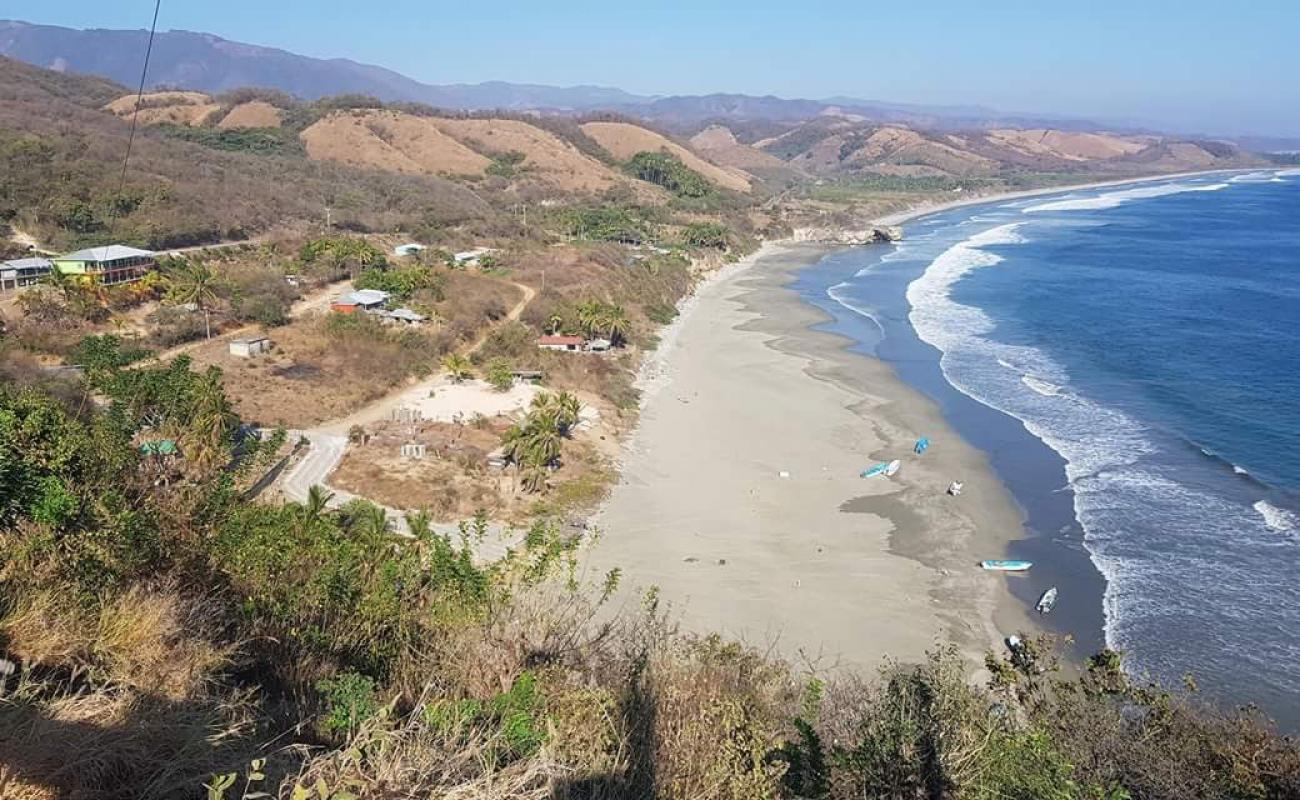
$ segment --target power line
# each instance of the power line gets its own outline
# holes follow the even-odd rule
[[[142,103],[148,67],[150,59],[160,7],[161,0],[156,0],[152,23],[150,29],[147,47],[141,73],[136,103],[132,116],[129,137],[119,183],[118,195],[122,194],[134,138],[136,132],[138,115]]]

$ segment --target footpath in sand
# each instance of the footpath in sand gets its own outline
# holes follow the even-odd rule
[[[898,381],[882,363],[846,352],[842,338],[808,329],[824,318],[785,287],[792,271],[819,258],[825,251],[809,247],[767,247],[747,269],[734,270],[701,288],[691,308],[665,336],[663,347],[645,367],[646,395],[641,421],[625,452],[620,481],[596,521],[603,534],[592,553],[593,567],[623,569],[623,602],[633,603],[643,589],[654,584],[688,630],[721,632],[818,667],[875,667],[884,656],[917,661],[938,642],[955,641],[974,657],[997,636],[990,621],[1001,585],[974,565],[976,550],[997,546],[1020,530],[1019,514],[979,453],[955,438],[932,405]],[[903,470],[893,478],[861,479],[858,472],[874,461],[902,458]],[[968,489],[959,502],[943,492],[953,475],[961,475]],[[924,457],[909,455],[914,441],[922,432],[937,443]]]

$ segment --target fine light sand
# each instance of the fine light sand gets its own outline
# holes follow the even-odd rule
[[[722,633],[820,667],[876,667],[884,657],[915,661],[938,642],[953,641],[974,658],[999,637],[992,617],[1006,603],[1005,578],[985,573],[975,565],[980,558],[1000,555],[1007,540],[1021,533],[1020,513],[979,452],[956,438],[933,405],[897,380],[883,363],[845,351],[845,339],[808,329],[824,317],[785,286],[794,271],[826,253],[817,247],[768,245],[748,265],[732,268],[700,288],[643,371],[646,393],[640,425],[625,450],[620,482],[595,521],[603,533],[591,554],[593,567],[623,569],[622,602],[633,603],[645,588],[655,585],[687,630]],[[859,479],[865,465],[900,457],[904,466],[895,478]],[[932,438],[932,449],[920,458],[910,453],[919,434]],[[953,478],[963,479],[967,491],[958,499],[943,490]]]

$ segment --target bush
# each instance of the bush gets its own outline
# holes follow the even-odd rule
[[[495,390],[502,392],[507,391],[513,386],[514,380],[510,363],[504,358],[497,357],[489,360],[485,368],[484,378]]]
[[[373,717],[379,711],[374,681],[367,676],[349,672],[317,683],[317,690],[321,693],[326,710],[320,724],[326,733],[350,737],[360,725]]]

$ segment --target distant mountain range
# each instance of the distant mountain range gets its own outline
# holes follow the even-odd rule
[[[689,125],[705,120],[805,120],[831,111],[872,120],[944,128],[982,128],[1013,123],[1029,127],[1084,128],[1097,126],[1075,120],[1013,117],[987,108],[925,106],[869,101],[843,97],[815,100],[729,94],[660,97],[636,95],[614,88],[595,86],[556,87],[502,82],[438,85],[422,83],[391,70],[346,59],[317,59],[272,48],[229,41],[210,34],[173,30],[156,35],[147,87],[180,87],[213,93],[244,87],[274,88],[308,100],[330,95],[365,94],[387,101],[411,101],[449,109],[528,109],[562,111],[613,111],[660,120],[668,124]],[[77,29],[0,20],[0,54],[46,68],[105,77],[128,86],[136,86],[148,36],[145,30]]]

